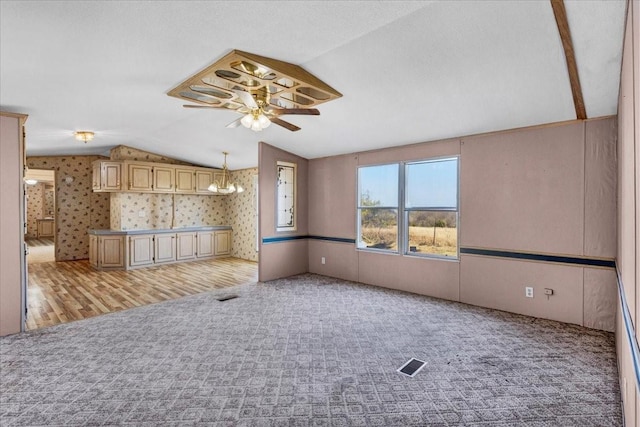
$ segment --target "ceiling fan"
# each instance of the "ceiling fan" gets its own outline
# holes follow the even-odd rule
[[[254,131],[260,131],[270,126],[272,122],[291,131],[297,131],[302,128],[279,118],[279,116],[288,115],[320,115],[319,109],[313,108],[274,108],[270,103],[270,96],[268,92],[258,91],[253,95],[246,91],[238,89],[234,89],[233,91],[244,106],[236,110],[244,115],[228,124],[226,128],[235,128],[242,125]],[[182,105],[186,108],[207,109],[228,109],[228,107],[209,105]]]
[[[242,125],[255,131],[260,131],[274,123],[291,131],[297,131],[301,128],[280,118],[285,115],[320,115],[319,109],[314,108],[320,104],[341,97],[339,92],[299,66],[286,62],[237,50],[233,50],[217,61],[184,81],[169,91],[167,95],[197,103],[183,106],[187,108],[218,109],[230,109],[244,115],[226,126],[232,128]]]

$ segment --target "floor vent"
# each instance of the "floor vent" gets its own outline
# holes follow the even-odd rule
[[[234,294],[228,294],[226,295],[222,295],[216,298],[219,301],[226,301],[231,299],[238,298],[238,295]]]
[[[397,371],[408,376],[413,377],[425,366],[426,362],[413,358],[412,358],[401,367]]]

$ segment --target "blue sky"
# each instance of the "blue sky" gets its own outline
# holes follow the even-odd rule
[[[408,164],[405,177],[407,188],[406,207],[457,207],[457,159],[445,159],[442,160]],[[396,206],[398,202],[398,174],[399,168],[398,164],[391,164],[359,168],[359,183],[363,192],[368,190],[372,200],[379,200],[381,206]]]

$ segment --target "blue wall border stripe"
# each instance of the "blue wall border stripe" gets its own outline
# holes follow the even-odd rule
[[[355,239],[322,236],[308,235],[297,235],[293,236],[286,236],[266,237],[261,239],[263,244],[283,242],[290,241],[306,239],[317,240],[329,241],[334,242],[355,244]]]
[[[494,257],[507,258],[526,260],[550,262],[569,264],[591,266],[598,267],[615,268],[615,261],[611,260],[565,256],[538,254],[512,251],[496,250],[461,247],[459,252],[463,254],[478,255]]]
[[[619,271],[616,265],[616,270],[618,290],[620,299],[625,330],[630,347],[632,360],[635,373],[636,385],[637,390],[640,392],[640,350],[631,318],[629,308],[627,304],[621,276]]]

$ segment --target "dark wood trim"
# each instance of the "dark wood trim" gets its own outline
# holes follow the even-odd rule
[[[564,50],[569,76],[577,119],[582,120],[587,118],[582,92],[578,72],[577,65],[568,22],[564,2],[563,0],[550,0]]]

